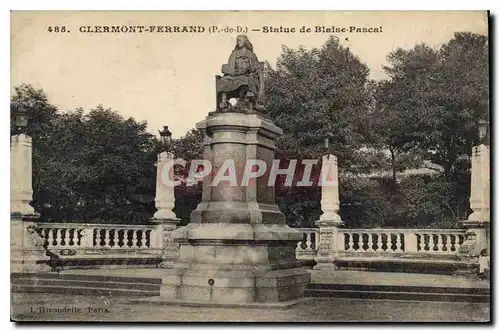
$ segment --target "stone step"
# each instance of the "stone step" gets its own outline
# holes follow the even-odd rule
[[[148,290],[155,291],[159,289],[159,284],[155,284],[139,282],[112,282],[108,281],[104,282],[98,282],[91,280],[76,280],[54,279],[21,278],[18,278],[12,281],[12,285],[19,286],[60,286],[83,287],[92,287],[97,284],[101,286],[100,287],[108,289],[123,289],[144,290]]]
[[[423,293],[435,293],[458,294],[481,295],[490,295],[490,288],[477,288],[479,287],[471,288],[453,287],[431,286],[399,285],[374,285],[352,284],[330,284],[312,283],[307,288],[311,290],[342,290],[357,291],[390,292],[400,292]]]
[[[59,273],[53,272],[55,273],[11,273],[11,280],[15,280],[21,278],[30,278],[39,280],[43,279],[56,280],[86,280],[98,282],[115,282],[134,283],[161,284],[161,278],[141,277],[130,277],[102,275],[84,274],[67,274]]]
[[[45,293],[52,293],[74,295],[104,295],[144,297],[155,296],[161,295],[158,287],[158,291],[148,290],[109,288],[104,288],[97,285],[94,287],[84,287],[80,286],[76,287],[72,286],[64,286],[56,285],[52,286],[46,285],[11,285],[11,292]]]
[[[59,293],[73,295],[105,295],[146,296],[157,296],[160,294],[161,278],[111,276],[89,275],[83,274],[79,275],[73,274],[43,273],[13,273],[11,276],[11,288],[12,292],[49,293]]]
[[[343,285],[327,285],[328,287],[321,287],[313,284],[308,287],[305,292],[304,296],[315,297],[350,298],[365,299],[379,299],[394,300],[417,301],[431,301],[454,302],[477,302],[486,303],[490,302],[489,289],[487,293],[482,289],[462,289],[461,293],[455,288],[450,288],[451,292],[446,292],[446,287],[423,287],[403,286]],[[350,288],[344,286],[357,286]]]

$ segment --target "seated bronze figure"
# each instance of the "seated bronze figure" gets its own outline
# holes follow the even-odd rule
[[[246,35],[238,35],[236,46],[232,52],[227,63],[222,66],[222,72],[225,76],[216,75],[217,111],[228,111],[232,109],[243,111],[252,111],[254,110],[262,112],[266,110],[263,105],[264,93],[264,63],[258,61],[257,57],[253,51],[253,47]],[[227,102],[232,98],[238,99],[236,105],[232,106]]]

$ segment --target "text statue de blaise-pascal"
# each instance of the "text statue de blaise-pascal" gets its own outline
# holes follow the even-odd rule
[[[228,63],[222,66],[222,70],[223,76],[216,75],[217,112],[228,112],[232,111],[241,112],[266,112],[264,105],[264,62],[259,62],[256,55],[253,51],[253,47],[250,41],[246,35],[238,35],[236,45],[229,58]],[[236,103],[229,103],[232,98],[236,99]]]

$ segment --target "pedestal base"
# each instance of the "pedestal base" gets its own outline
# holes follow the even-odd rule
[[[219,224],[191,224],[177,230],[176,237],[181,241],[179,263],[171,270],[166,270],[162,281],[161,296],[165,299],[195,302],[223,303],[230,304],[274,302],[287,301],[303,297],[304,292],[311,279],[310,274],[295,258],[295,246],[301,234],[285,225]]]
[[[38,272],[49,271],[52,269],[46,264],[49,260],[49,259],[43,246],[43,240],[36,232],[36,223],[32,220],[37,220],[39,216],[36,214],[29,215],[13,214],[11,216],[10,256],[11,266],[11,272]]]
[[[303,297],[305,289],[310,282],[310,273],[301,268],[284,269],[265,272],[258,272],[250,270],[222,270],[197,268],[185,270],[175,269],[162,278],[161,294],[162,298],[192,302],[224,303],[231,304],[274,302],[288,301]]]
[[[192,301],[174,300],[159,296],[128,301],[128,303],[137,304],[166,305],[170,305],[192,307],[200,307],[223,308],[229,308],[233,309],[235,308],[258,309],[285,309],[298,304],[313,300],[315,299],[311,297],[303,297],[292,300],[279,302],[255,303],[224,303],[197,301],[199,302]]]

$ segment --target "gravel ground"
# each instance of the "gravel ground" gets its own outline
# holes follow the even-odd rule
[[[142,321],[169,322],[352,322],[366,321],[377,322],[472,322],[486,322],[490,320],[490,311],[489,304],[481,303],[431,302],[321,298],[302,303],[286,309],[278,309],[206,308],[179,306],[142,304],[130,304],[125,297],[74,296],[51,294],[45,294],[13,293],[11,300],[11,319],[17,321],[107,321],[138,322]]]

